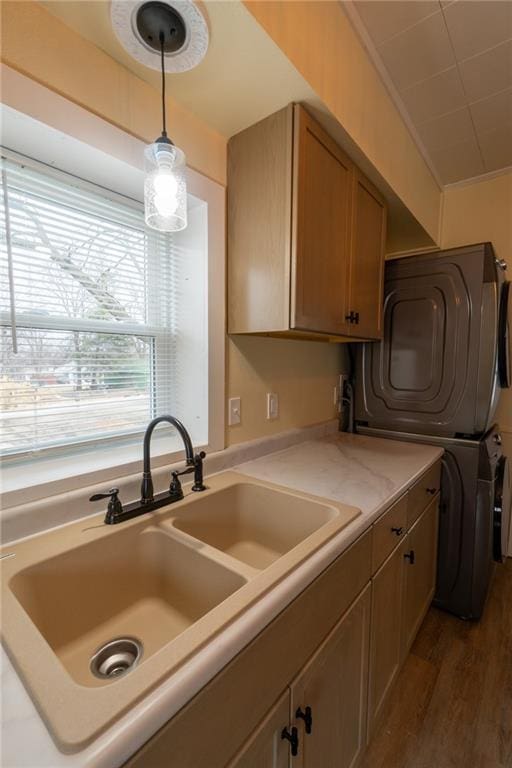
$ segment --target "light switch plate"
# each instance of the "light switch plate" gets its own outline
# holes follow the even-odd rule
[[[228,402],[228,426],[233,426],[241,423],[241,401],[240,397],[231,397]]]
[[[266,416],[267,420],[270,420],[278,418],[279,412],[279,402],[277,393],[267,393],[267,414]]]

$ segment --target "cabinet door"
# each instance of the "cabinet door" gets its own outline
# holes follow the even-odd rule
[[[434,594],[436,573],[438,518],[438,507],[439,497],[437,495],[411,529],[405,541],[406,545],[404,554],[405,570],[405,593],[403,619],[402,648],[403,657],[407,653],[415,637]]]
[[[404,555],[407,545],[407,539],[404,539],[380,568],[372,580],[372,617],[370,639],[369,687],[368,710],[368,739],[372,734],[376,723],[390,689],[399,671],[401,662],[401,636],[404,584],[404,570],[405,566]]]
[[[227,768],[289,768],[289,743],[280,736],[284,728],[288,728],[289,720],[290,696],[288,688],[278,700],[242,748],[228,764]]]
[[[383,199],[377,189],[355,168],[351,232],[350,282],[349,313],[353,313],[356,319],[351,325],[351,334],[363,338],[382,338],[382,322],[385,236],[386,230],[386,208]]]
[[[291,722],[299,728],[299,752],[292,765],[298,768],[348,768],[354,766],[365,748],[367,699],[370,598],[370,586],[368,586],[335,627],[292,685],[291,694]],[[298,708],[305,712],[310,706],[312,718],[311,733],[306,733],[305,721],[297,717]]]
[[[350,328],[346,321],[349,280],[349,233],[353,175],[353,165],[323,129],[300,106],[296,106],[294,114],[294,160],[292,234],[292,279],[290,324],[293,329],[331,333],[346,333]]]

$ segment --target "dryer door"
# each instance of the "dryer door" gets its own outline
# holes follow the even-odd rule
[[[495,279],[494,261],[483,245],[446,252],[442,255],[405,258],[388,262],[386,266],[384,313],[384,337],[381,343],[366,343],[358,354],[358,368],[356,378],[356,418],[358,422],[376,428],[443,436],[472,435],[485,431],[492,393],[496,380],[496,336],[498,324],[498,302]],[[482,308],[485,297],[489,311],[485,313],[486,331],[484,339],[482,332]]]
[[[507,558],[510,527],[511,507],[511,485],[509,461],[507,457],[503,456],[499,459],[496,469],[494,505],[494,525],[493,554],[495,561],[502,562]]]

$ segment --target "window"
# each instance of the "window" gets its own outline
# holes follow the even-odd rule
[[[143,431],[153,416],[169,412],[184,421],[197,445],[208,442],[207,215],[207,204],[192,198],[189,202],[189,227],[181,233],[162,235],[145,229],[142,205],[53,170],[5,160],[2,167],[1,230],[0,356],[1,454],[11,456],[111,439],[129,438]]]

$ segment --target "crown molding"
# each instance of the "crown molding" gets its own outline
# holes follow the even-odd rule
[[[512,165],[500,169],[475,176],[455,182],[444,185],[444,190],[448,191],[453,189],[491,180],[504,175],[512,174]]]

